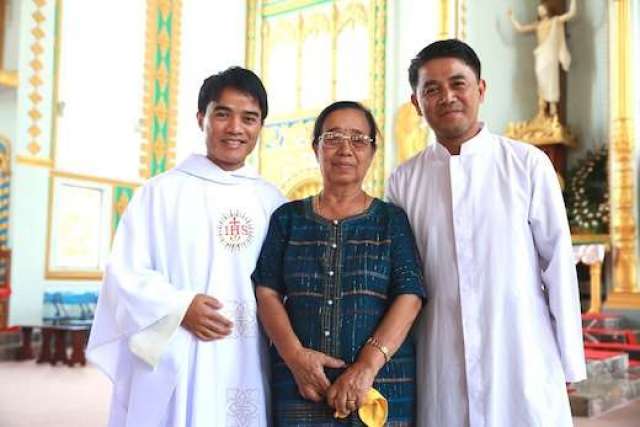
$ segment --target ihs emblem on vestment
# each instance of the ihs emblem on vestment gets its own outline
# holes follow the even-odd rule
[[[242,249],[248,246],[254,238],[254,227],[253,222],[247,214],[239,210],[232,210],[227,213],[223,214],[218,222],[217,230],[217,234],[220,241],[226,248],[233,251]]]

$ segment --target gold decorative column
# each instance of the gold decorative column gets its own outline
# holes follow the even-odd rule
[[[638,286],[636,264],[636,244],[637,236],[635,214],[636,207],[635,192],[635,171],[634,167],[635,153],[633,118],[633,93],[631,5],[632,0],[610,0],[609,22],[610,34],[610,101],[611,108],[610,119],[610,172],[611,232],[613,263],[613,288],[606,302],[606,308],[640,308],[640,290]]]
[[[146,42],[145,51],[145,78],[143,116],[143,134],[144,142],[141,149],[140,177],[147,179],[174,167],[176,141],[178,88],[182,0],[147,0]]]
[[[440,0],[440,13],[438,37],[440,39],[456,38],[462,40],[466,40],[466,15],[467,9],[466,4],[466,0]]]

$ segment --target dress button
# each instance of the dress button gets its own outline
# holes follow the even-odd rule
[[[325,330],[324,333],[325,336],[330,336],[330,332],[329,330]]]
[[[331,306],[332,304],[333,306],[333,299],[332,301],[331,299],[327,301],[327,304]]]
[[[329,271],[328,274],[329,276],[333,276],[334,275],[334,271]]]

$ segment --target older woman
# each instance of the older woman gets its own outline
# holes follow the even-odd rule
[[[424,295],[419,258],[406,214],[400,209],[363,192],[362,184],[376,150],[377,127],[370,111],[357,102],[343,101],[329,105],[317,118],[313,133],[313,149],[319,162],[324,188],[317,196],[285,204],[274,213],[253,277],[256,288],[259,316],[276,349],[272,353],[272,396],[275,425],[361,425],[356,411],[372,386],[387,398],[389,406],[388,426],[414,425],[415,407],[415,355],[413,341],[405,338],[421,307]],[[344,420],[335,420],[334,412],[350,415]]]

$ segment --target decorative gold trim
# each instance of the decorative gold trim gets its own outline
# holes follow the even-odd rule
[[[268,2],[267,0],[262,8],[262,16],[267,17],[287,13],[293,11],[297,11],[301,9],[318,4],[326,3],[332,0],[285,0],[284,1]]]
[[[528,121],[514,122],[509,122],[505,134],[506,137],[525,142],[538,146],[561,144],[572,148],[576,146],[575,138],[568,127],[560,123],[558,115],[549,116],[540,111],[534,118]]]
[[[153,105],[154,83],[154,69],[156,42],[156,23],[158,11],[157,4],[157,0],[147,0],[146,14],[145,33],[146,38],[145,43],[144,77],[143,114],[142,137],[144,141],[141,147],[140,159],[141,161],[140,176],[145,179],[151,176],[150,167],[149,163],[152,161],[153,156],[152,137]]]
[[[258,0],[246,0],[246,28],[245,35],[246,33],[245,48],[245,67],[255,71],[255,62],[257,57],[256,52],[256,36],[257,20]]]
[[[102,280],[102,271],[71,270],[67,271],[51,270],[51,243],[54,197],[55,197],[54,186],[54,178],[66,178],[81,181],[101,184],[110,185],[112,193],[114,185],[123,185],[128,186],[136,184],[104,178],[60,171],[51,170],[49,174],[49,181],[47,209],[47,224],[45,253],[44,278],[47,280]]]
[[[169,113],[169,139],[167,143],[167,170],[175,166],[177,123],[178,119],[177,114],[178,95],[179,83],[180,57],[180,48],[182,20],[182,0],[172,0],[173,12],[173,22],[171,50],[170,96],[171,103]]]
[[[28,81],[32,90],[28,97],[31,102],[31,106],[28,111],[29,121],[30,125],[27,132],[29,137],[29,142],[27,145],[28,152],[33,156],[38,155],[42,150],[40,139],[42,132],[40,125],[40,121],[43,116],[40,107],[43,100],[43,96],[40,92],[40,87],[44,82],[42,71],[44,67],[44,47],[42,42],[46,35],[44,25],[47,18],[43,8],[47,5],[47,0],[32,0],[36,7],[34,12],[31,15],[35,24],[31,31],[34,40],[30,47],[32,55],[29,64],[31,70],[31,74]]]
[[[297,191],[301,186],[315,184],[322,188],[322,177],[318,168],[312,168],[310,169],[306,169],[295,174],[295,176],[290,177],[281,187],[283,194],[287,195],[287,197],[293,200],[291,196],[296,195],[300,195]]]
[[[59,98],[60,70],[60,63],[62,39],[62,22],[63,4],[64,0],[56,0],[55,6],[56,8],[55,17],[54,40],[54,56],[52,86],[52,93],[51,132],[50,158],[52,159],[52,164],[55,165],[57,157],[57,148],[58,134],[57,136],[59,113],[59,106],[60,102]]]
[[[463,40],[463,41],[467,39],[467,7],[466,0],[457,0],[457,8],[456,33],[458,39]]]
[[[466,0],[440,0],[439,15],[439,25],[438,38],[441,39],[456,38],[462,40],[466,40],[467,12]]]
[[[0,174],[4,174],[7,176],[11,176],[11,159],[12,145],[11,140],[6,136],[0,133],[0,144],[4,144],[6,148],[6,153],[0,153]]]
[[[0,249],[8,249],[8,231],[10,208],[9,210],[10,202],[11,168],[11,157],[12,147],[11,140],[7,137],[1,134],[0,135],[0,142],[4,147],[3,152],[0,152]]]
[[[634,292],[629,292],[619,291],[614,289],[614,291],[609,294],[605,303],[605,307],[608,309],[614,308],[617,309],[630,309],[637,310],[640,306],[640,293]]]
[[[0,71],[4,65],[4,56],[6,36],[6,0],[0,0]],[[0,84],[2,84],[1,81],[0,79]]]
[[[247,13],[256,17],[247,16],[247,25],[255,25],[256,30],[247,29],[247,65],[256,66],[264,81],[268,84],[269,78],[266,59],[270,56],[267,48],[263,50],[262,46],[271,46],[275,38],[284,36],[288,40],[297,40],[298,67],[301,63],[300,58],[302,44],[305,34],[301,24],[300,17],[293,16],[280,19],[265,19],[265,3],[258,0],[247,0]],[[386,16],[387,0],[368,0],[368,10],[364,16],[371,41],[369,55],[370,84],[367,99],[359,100],[370,107],[384,135],[385,111],[385,78]],[[332,70],[331,83],[332,99],[335,99],[336,87],[336,58],[337,52],[336,41],[339,25],[354,19],[358,22],[363,21],[361,1],[341,2],[334,0],[307,2],[292,1],[282,1],[281,4],[296,5],[298,12],[300,6],[309,7],[320,4],[332,5],[333,16],[331,21],[332,47]],[[380,141],[378,149],[365,183],[366,190],[375,195],[382,195],[384,187],[385,162],[391,160],[384,157],[384,141]],[[318,110],[306,110],[282,115],[270,116],[266,129],[283,122],[301,122],[317,116]],[[256,152],[258,169],[264,172],[264,164],[266,160],[266,144],[261,143]],[[278,31],[272,31],[272,22],[285,21],[290,23],[290,30],[282,31],[279,26]],[[345,6],[354,15],[338,13],[336,3]],[[296,103],[300,106],[300,82],[291,82],[297,86]],[[313,13],[304,14],[304,19],[314,19]],[[265,137],[264,130],[261,138]],[[289,11],[294,11],[293,6]]]
[[[590,305],[587,313],[600,313],[602,306],[601,292],[602,284],[602,261],[598,261],[588,265],[590,272]],[[607,234],[572,234],[572,241],[573,245],[601,244],[605,246],[605,252],[610,251],[610,236]]]
[[[590,274],[590,307],[588,311],[590,313],[600,313],[602,305],[601,296],[601,288],[602,262],[595,262],[589,266]]]
[[[332,11],[332,25],[334,26],[331,30],[332,34],[331,39],[331,53],[332,51],[331,60],[331,99],[336,99],[337,91],[337,60],[338,40],[337,33],[335,27],[339,14],[337,6],[334,2],[333,4]]]
[[[144,71],[143,130],[143,136],[144,142],[141,148],[141,158],[140,177],[148,178],[169,169],[174,166],[175,160],[177,113],[176,109],[179,79],[179,59],[182,0],[147,0],[146,34]],[[158,54],[163,57],[169,56],[169,64],[156,64]],[[171,25],[166,24],[170,18]]]
[[[607,308],[640,308],[640,292],[637,279],[636,255],[637,235],[635,214],[636,210],[635,167],[634,169],[635,151],[632,96],[633,92],[632,53],[631,0],[609,0],[610,58],[610,102],[611,108],[610,121],[610,169],[611,234],[613,261],[613,289],[609,296],[606,304]]]
[[[610,245],[610,236],[607,234],[572,234],[571,238],[573,244],[604,244],[608,246]]]
[[[18,71],[0,70],[0,86],[3,86],[11,88],[17,88],[19,82],[18,79]]]
[[[67,272],[59,271],[52,271],[46,270],[44,276],[46,280],[90,280],[101,281],[103,278],[103,272],[83,271],[71,271]]]
[[[143,184],[139,182],[126,181],[97,176],[87,175],[64,171],[58,170],[53,170],[49,172],[51,176],[74,179],[77,180],[86,181],[110,185],[115,186],[134,187],[138,187]]]
[[[396,150],[396,162],[399,164],[404,162],[413,157],[427,146],[428,140],[429,128],[419,115],[418,115],[414,106],[411,102],[406,102],[398,108],[394,122],[394,139]]]
[[[44,273],[45,279],[49,278],[52,272],[49,267],[50,266],[51,248],[50,250],[51,242],[52,225],[53,201],[53,185],[54,177],[50,172],[48,180],[48,189],[47,212],[47,224],[45,246]]]
[[[450,5],[451,0],[441,0],[440,3],[439,25],[438,38],[441,39],[445,39],[449,38],[450,32],[450,20],[449,15],[451,6]]]
[[[301,79],[302,71],[303,52],[304,38],[303,30],[304,26],[304,22],[302,18],[302,15],[298,15],[296,24],[297,24],[297,33],[299,42],[296,45],[296,53],[297,57],[296,64],[296,75],[299,76],[296,80],[296,89],[295,93],[296,103],[295,109],[297,110],[301,109],[302,77]]]
[[[372,0],[371,14],[369,17],[369,33],[374,35],[371,48],[371,86],[370,90],[371,102],[370,106],[378,124],[381,135],[385,135],[385,69],[386,47],[386,19],[387,17],[386,0]],[[373,162],[366,181],[365,186],[372,195],[380,197],[384,194],[385,150],[385,141],[381,138],[379,142]],[[391,159],[386,159],[386,161],[391,161]]]
[[[53,168],[53,163],[51,159],[41,158],[29,156],[21,155],[16,155],[16,163],[18,164],[32,166],[49,168]]]

